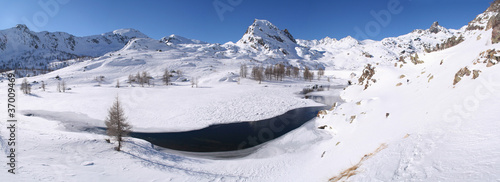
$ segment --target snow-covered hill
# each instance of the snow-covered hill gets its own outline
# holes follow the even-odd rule
[[[2,55],[0,59],[0,70],[19,69],[51,69],[49,63],[84,57],[96,57],[101,56],[108,52],[119,50],[132,38],[147,38],[147,36],[136,30],[132,29],[121,29],[99,35],[79,37],[63,32],[34,32],[30,30],[24,25],[17,25],[16,27],[0,31],[0,54]]]

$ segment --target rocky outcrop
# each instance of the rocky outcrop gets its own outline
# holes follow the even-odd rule
[[[438,22],[437,21],[433,23],[429,29],[430,32],[436,34],[440,32],[441,30]]]

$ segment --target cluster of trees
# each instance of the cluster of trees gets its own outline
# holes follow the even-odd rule
[[[251,73],[251,77],[255,80],[259,81],[260,84],[264,79],[271,80],[275,79],[276,80],[282,81],[284,77],[299,78],[301,73],[300,68],[292,66],[286,66],[282,64],[275,65],[270,65],[264,68],[263,66],[253,66]],[[312,81],[314,77],[314,73],[307,66],[303,72],[303,78],[306,80]],[[247,66],[243,63],[240,68],[240,75],[242,78],[246,78],[248,73],[247,72]],[[324,69],[320,68],[318,71],[318,81],[324,74]]]
[[[240,67],[240,75],[242,78],[246,78],[248,74],[247,66],[246,64],[242,64]]]
[[[166,69],[165,68],[164,73],[162,76],[162,80],[165,85],[169,85],[170,84],[172,75],[170,75],[170,73],[168,69]]]
[[[128,81],[127,81],[129,84],[136,83],[142,86],[143,88],[146,84],[149,86],[153,85],[154,87],[154,80],[153,78],[148,72],[144,71],[142,72],[138,72],[135,76],[131,74],[128,77]],[[172,73],[176,73],[178,77],[182,77],[183,75],[183,71],[179,70],[176,71],[174,70],[165,69],[161,77],[162,82],[166,85],[170,85],[172,81],[172,77],[173,77]]]
[[[28,78],[24,78],[21,84],[20,90],[25,94],[31,94],[31,90],[32,86],[27,79]],[[59,92],[64,92],[69,89],[68,88],[66,83],[63,79],[63,81],[58,82],[56,91],[57,90]],[[41,81],[41,85],[40,87],[44,92],[46,89],[46,85],[44,81]]]
[[[128,77],[128,83],[133,84],[131,83],[135,83],[134,82],[141,85],[143,88],[146,83],[149,87],[150,86],[155,83],[152,82],[153,77],[151,77],[149,73],[145,71],[141,72],[143,73],[138,72],[134,77],[131,73]]]
[[[62,82],[58,82],[57,89],[58,92],[65,92],[67,90],[67,86],[65,81],[63,80]]]
[[[252,78],[260,82],[259,83],[259,84],[263,81],[264,77],[263,71],[264,73],[264,68],[261,66],[254,66],[252,69],[251,76],[252,74]]]
[[[314,77],[314,72],[310,71],[308,67],[307,66],[304,70],[303,75],[304,80],[307,80],[312,81],[312,80]]]

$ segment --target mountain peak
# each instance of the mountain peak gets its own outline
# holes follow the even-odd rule
[[[252,25],[249,26],[242,39],[237,42],[244,43],[251,42],[255,42],[259,44],[264,45],[264,42],[269,41],[276,41],[282,43],[291,43],[296,44],[296,40],[294,38],[287,29],[283,30],[281,30],[270,22],[266,20],[263,20],[255,19]]]
[[[295,39],[287,29],[281,30],[270,22],[266,20],[255,19],[254,21],[248,28],[243,36],[237,43],[242,46],[247,47],[251,50],[259,52],[262,51],[269,55],[290,56],[297,56],[296,52],[295,47],[300,47]]]
[[[500,0],[495,0],[495,1],[491,3],[490,7],[485,11],[487,12],[500,12]]]
[[[29,30],[27,26],[24,24],[17,24],[15,28],[22,30],[28,29]]]
[[[179,35],[171,34],[170,36],[161,38],[160,41],[165,43],[178,44],[206,44],[208,43],[199,40],[191,39],[180,36]]]
[[[138,30],[130,28],[126,29],[119,29],[115,30],[110,34],[118,35],[129,38],[149,38],[149,37]]]
[[[440,26],[438,22],[436,20],[431,26],[429,29],[430,32],[435,34],[440,32],[442,31],[444,27]]]

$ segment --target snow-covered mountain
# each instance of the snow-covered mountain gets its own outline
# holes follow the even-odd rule
[[[306,66],[312,68],[323,67],[327,65],[340,69],[357,69],[368,63],[389,64],[401,57],[408,57],[415,53],[429,52],[442,49],[444,44],[448,39],[462,35],[460,30],[449,30],[441,26],[436,21],[428,30],[416,30],[408,34],[397,37],[386,38],[381,41],[364,40],[360,41],[349,36],[345,38],[338,40],[327,37],[320,40],[307,40],[295,39],[287,29],[282,30],[266,20],[255,19],[240,40],[235,43],[230,42],[223,44],[211,44],[198,40],[191,39],[176,35],[161,38],[159,41],[151,39],[137,30],[131,29],[122,29],[100,35],[81,37],[76,37],[70,34],[61,32],[31,32],[24,24],[10,29],[0,31],[0,52],[3,56],[0,60],[2,70],[17,68],[26,69],[33,68],[37,69],[58,68],[66,66],[69,64],[56,66],[52,64],[62,61],[84,57],[99,57],[106,53],[120,50],[137,48],[158,51],[164,49],[175,49],[186,52],[196,52],[198,57],[209,57],[229,59],[242,59],[257,60],[263,64],[275,64],[282,63],[302,67]],[[148,39],[142,41],[141,45],[135,44],[127,44],[130,40],[136,38]],[[169,47],[159,46],[159,42]],[[145,41],[151,43],[149,46]]]
[[[16,151],[20,151],[16,176],[0,171],[0,179],[23,181],[447,181],[498,181],[500,177],[500,129],[498,109],[500,105],[500,42],[498,44],[500,0],[496,0],[490,8],[459,30],[446,29],[435,22],[426,30],[416,30],[405,35],[378,40],[359,40],[349,37],[338,40],[327,37],[321,40],[294,40],[286,32],[263,20],[257,20],[238,43],[214,44],[200,44],[192,40],[175,36],[170,40],[157,40],[145,37],[132,39],[115,51],[44,74],[27,78],[32,85],[32,94],[18,94],[16,112],[21,125],[15,135],[20,136]],[[278,138],[272,136],[286,124],[277,122],[249,137],[243,144],[258,141],[268,141],[247,156],[214,160],[205,156],[222,154],[182,153],[157,147],[142,139],[126,137],[121,153],[112,149],[117,143],[104,134],[89,132],[86,127],[102,126],[115,96],[119,95],[127,120],[134,130],[143,132],[196,130],[211,125],[264,119],[279,115],[294,108],[322,105],[296,95],[299,91],[312,85],[331,85],[329,91],[311,92],[317,96],[332,97],[339,103],[318,113],[316,117],[298,128]],[[245,64],[249,67],[273,64],[280,62],[315,69],[318,63],[326,67],[325,78],[306,81],[300,78],[286,77],[283,81],[265,80],[260,85],[257,81],[239,76],[240,65]],[[0,121],[0,128],[8,132],[0,132],[0,151],[9,156],[9,123]],[[153,81],[143,86],[136,82],[126,83],[140,72]],[[162,84],[165,69],[169,70],[172,85]],[[61,93],[56,88],[63,80],[71,90]],[[199,90],[188,82],[195,78],[200,84]],[[297,50],[318,54],[317,56],[305,56]],[[8,84],[0,84],[0,90],[8,90]],[[295,118],[302,113],[295,114],[281,119]],[[2,163],[7,163],[8,158],[3,157]],[[9,166],[3,165],[6,172]]]
[[[161,41],[167,44],[206,44],[208,43],[199,40],[191,39],[186,38],[178,35],[173,34],[169,36],[161,38],[160,41]]]
[[[146,38],[149,37],[136,30],[132,29],[122,29],[98,35],[79,37],[63,32],[34,32],[30,30],[24,25],[17,25],[16,27],[0,31],[0,61],[0,70],[19,68],[49,69],[49,63],[57,61],[61,61],[83,57],[96,57],[101,56],[108,52],[116,51],[122,48],[131,38]]]
[[[423,30],[419,29],[415,30],[410,33],[396,37],[392,37],[386,38],[380,41],[366,40],[361,41],[349,36],[339,40],[333,38],[327,37],[320,40],[297,40],[298,44],[312,49],[313,50],[321,51],[324,56],[320,61],[338,69],[355,69],[368,63],[388,64],[403,57],[406,58],[414,54],[419,54],[434,51],[439,49],[444,45],[441,45],[453,37],[459,38],[462,32],[458,30],[450,30],[440,26],[438,22],[434,22],[429,29]]]
[[[236,44],[238,46],[243,50],[249,53],[264,55],[275,58],[279,58],[296,59],[304,58],[307,56],[310,58],[315,59],[322,56],[318,52],[311,50],[307,47],[302,46],[298,44],[296,40],[287,29],[281,30],[270,22],[266,20],[261,20],[255,19],[252,25],[250,25],[243,36]]]

